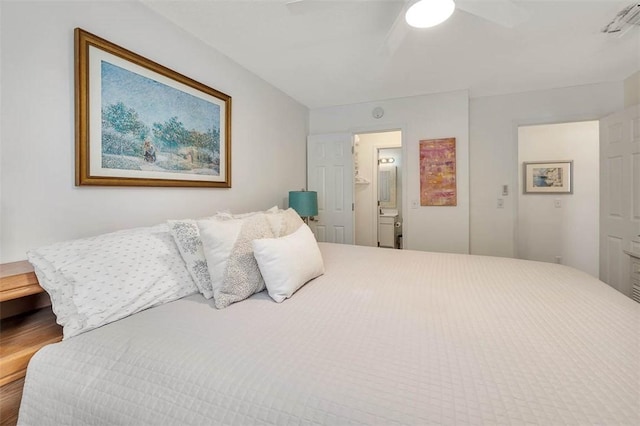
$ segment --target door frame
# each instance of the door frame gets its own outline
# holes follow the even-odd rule
[[[515,223],[519,238],[514,249],[519,259],[529,259],[553,263],[555,254],[555,263],[560,263],[580,269],[598,279],[599,247],[599,231],[601,198],[600,191],[600,145],[599,120],[581,120],[560,123],[525,125],[520,126],[517,141],[518,161],[518,183],[512,192],[514,196],[514,204],[518,212]],[[573,191],[569,193],[545,194],[532,194],[525,192],[523,161],[555,160],[559,157],[567,157],[573,163],[579,161],[582,166],[582,178],[575,180],[576,175],[573,171],[573,188],[582,185],[584,191]],[[523,238],[522,232],[527,233],[527,214],[522,211],[522,207],[550,208],[552,199],[561,200],[563,210],[552,209],[550,213],[551,222],[546,225],[557,226],[563,235],[560,240],[550,239],[545,255],[540,253],[540,240],[531,234],[527,235],[539,244],[527,244],[530,238]],[[542,142],[539,138],[527,137],[527,129],[542,127],[553,132],[560,128],[573,133],[576,128],[588,130],[588,150],[584,145],[577,147],[550,148],[547,144],[543,158],[532,146],[540,147]],[[576,227],[571,225],[577,215],[586,219],[593,225],[578,233]],[[520,154],[525,146],[524,152],[534,149],[533,157],[522,158]],[[576,244],[578,238],[586,238],[589,242],[586,247],[583,241],[579,250]],[[587,214],[578,213],[578,206],[584,207]],[[565,136],[563,140],[576,140]],[[586,165],[592,165],[595,169],[588,169]],[[591,178],[593,185],[586,185]],[[532,226],[542,226],[539,222]],[[522,145],[525,140],[528,145]]]
[[[355,127],[345,131],[352,133],[352,140],[357,134],[377,133],[381,133],[397,131],[401,131],[401,148],[403,164],[401,173],[402,179],[402,185],[401,185],[403,197],[401,202],[403,215],[402,220],[402,227],[403,241],[407,241],[406,235],[409,233],[410,225],[408,220],[409,214],[407,214],[409,206],[408,187],[407,189],[408,182],[407,175],[408,171],[407,158],[408,160],[407,149],[407,124],[380,124],[380,125],[360,127]],[[377,226],[377,219],[376,224],[375,236],[378,237]],[[353,241],[355,243],[355,222],[354,224],[354,230]],[[353,204],[355,202],[355,188],[354,190]],[[377,176],[375,189],[377,190]],[[377,160],[377,149],[375,156]],[[354,216],[354,223],[355,221],[355,214]]]
[[[574,122],[597,121],[605,117],[591,114],[567,114],[565,115],[561,114],[553,117],[553,120],[543,119],[527,119],[513,120],[511,130],[512,140],[516,141],[511,162],[512,166],[511,170],[512,180],[510,186],[511,188],[509,197],[513,197],[512,206],[512,224],[513,240],[512,257],[516,258],[520,258],[518,253],[519,241],[519,222],[518,190],[520,183],[519,179],[521,168],[519,162],[518,131],[519,127],[528,126],[545,125],[562,124]]]

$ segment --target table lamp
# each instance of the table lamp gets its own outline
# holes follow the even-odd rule
[[[289,207],[293,208],[308,225],[309,218],[318,215],[317,191],[306,191],[289,191]]]

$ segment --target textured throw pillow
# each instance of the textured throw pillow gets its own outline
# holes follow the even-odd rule
[[[197,292],[197,288],[188,272],[168,227],[163,225],[147,228],[139,228],[83,239],[59,243],[28,252],[29,261],[33,264],[40,283],[51,296],[54,311],[57,316],[57,322],[63,326],[63,336],[67,338],[112,322],[153,306],[169,302]]]
[[[324,273],[324,267],[321,254],[313,233],[307,225],[303,224],[298,230],[289,235],[279,238],[256,239],[252,242],[255,257],[262,275],[265,281],[269,296],[274,300],[279,303],[292,296],[292,294],[309,281]]]
[[[296,231],[302,226],[304,225],[304,221],[293,208],[289,208],[282,213],[283,218],[281,232],[279,236],[285,236],[291,234]]]
[[[251,243],[253,239],[274,237],[265,214],[256,214],[240,219],[216,220],[201,220],[197,222],[209,271],[216,307],[220,309],[224,308],[235,302],[243,300],[265,289],[264,282],[254,257]]]
[[[233,219],[243,219],[254,215],[261,214],[274,214],[280,211],[277,205],[270,208],[265,211],[255,211],[242,213],[232,214],[229,210],[219,211],[214,217],[218,219],[224,220]]]
[[[177,246],[190,274],[198,288],[205,298],[209,299],[213,297],[213,291],[210,277],[197,224],[195,220],[186,219],[184,220],[169,220],[168,224]]]
[[[202,242],[196,220],[190,219],[184,219],[182,220],[171,220],[167,221],[169,227],[187,268],[198,288],[205,298],[209,299],[213,297],[213,290],[205,256],[203,251]],[[237,218],[245,218],[263,212],[252,212],[234,215],[228,211],[221,211],[214,216],[207,219],[227,220]],[[279,212],[278,206],[274,206],[264,212],[270,215],[274,215]]]
[[[275,237],[280,237],[288,235],[296,231],[304,222],[295,210],[291,208],[277,211],[272,214],[267,215],[271,228]]]

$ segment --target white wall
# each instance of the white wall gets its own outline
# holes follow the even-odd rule
[[[128,227],[156,224],[170,218],[199,217],[223,209],[241,211],[267,208],[275,204],[282,206],[289,190],[305,186],[305,146],[308,112],[306,108],[219,53],[157,15],[138,2],[2,2],[0,33],[1,44],[1,177],[0,262],[24,259],[26,249],[62,240],[86,236]],[[73,30],[80,27],[194,79],[232,96],[232,189],[91,187],[74,187],[74,109]]]
[[[368,180],[371,184],[355,184],[355,245],[377,246],[377,221],[378,217],[377,210],[377,166],[378,148],[383,147],[400,147],[402,142],[401,131],[359,134],[356,144],[356,151],[358,158],[358,172],[359,176]],[[401,186],[401,178],[397,181]]]
[[[627,108],[627,107],[640,104],[640,71],[637,72],[628,77],[624,82],[624,107]]]
[[[350,132],[357,133],[395,129],[401,129],[403,138],[404,180],[403,196],[404,202],[403,233],[404,247],[410,249],[447,252],[468,253],[469,247],[469,102],[467,90],[448,93],[420,96],[325,108],[314,109],[310,111],[309,127],[312,134],[336,132]],[[419,141],[425,139],[443,138],[455,137],[457,142],[457,169],[458,203],[457,207],[421,207],[414,209],[406,207],[413,201],[419,202],[420,181],[419,160]],[[372,118],[371,111],[379,105],[386,111],[381,119]]]
[[[556,262],[555,256],[561,256],[561,263],[584,271],[597,278],[599,277],[599,121],[589,121],[585,122],[520,127],[518,133],[518,154],[520,166],[525,162],[573,160],[573,194],[523,194],[523,168],[519,167],[518,237],[517,256],[523,259],[551,262]],[[555,202],[559,202],[560,208],[556,207]]]
[[[623,82],[614,82],[550,90],[470,99],[470,169],[471,209],[470,213],[471,231],[471,253],[478,254],[511,257],[515,256],[518,174],[519,169],[517,151],[517,130],[519,125],[547,124],[598,119],[623,108]],[[510,195],[506,197],[500,196],[503,183],[509,185]],[[497,198],[504,198],[504,209],[497,208]]]

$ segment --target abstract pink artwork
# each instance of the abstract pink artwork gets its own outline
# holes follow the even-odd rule
[[[420,140],[420,198],[421,206],[457,206],[456,169],[456,138],[448,138],[444,139]]]

